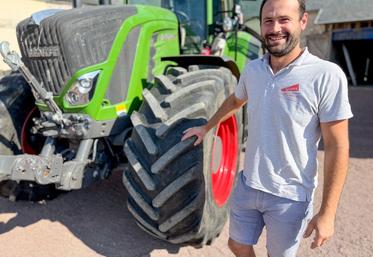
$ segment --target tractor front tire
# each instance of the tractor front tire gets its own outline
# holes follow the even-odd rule
[[[35,101],[29,86],[20,73],[10,73],[0,79],[0,155],[15,155],[23,153],[22,144],[22,130],[26,121],[29,117],[30,111],[34,109],[35,105]],[[7,180],[0,182],[0,195],[14,201],[17,200],[26,200],[35,201],[54,198],[57,190],[50,185],[39,185],[33,182],[22,181],[18,183],[14,181]]]
[[[131,136],[126,142],[124,148],[129,164],[123,174],[123,182],[129,194],[128,199],[128,208],[141,228],[152,235],[163,240],[177,244],[189,244],[198,247],[212,242],[220,233],[225,223],[227,216],[227,207],[230,194],[234,185],[240,152],[241,124],[241,114],[236,114],[229,118],[207,134],[201,144],[194,146],[195,138],[190,138],[181,142],[182,133],[188,128],[205,124],[217,110],[225,99],[233,93],[237,80],[228,69],[194,66],[190,66],[187,70],[179,67],[169,69],[167,75],[156,76],[155,85],[152,89],[143,91],[143,104],[138,112],[133,112],[131,118],[134,128]]]

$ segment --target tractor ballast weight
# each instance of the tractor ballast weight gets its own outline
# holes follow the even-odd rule
[[[15,72],[0,80],[0,124],[5,128],[0,133],[0,189],[10,183],[10,192],[5,194],[15,200],[20,191],[34,192],[39,189],[43,192],[50,192],[50,186],[60,190],[78,189],[108,177],[118,164],[126,164],[123,173],[123,183],[129,193],[128,208],[141,228],[155,237],[174,243],[187,243],[197,245],[209,244],[220,232],[226,219],[228,201],[234,184],[243,136],[242,113],[235,114],[207,134],[203,143],[194,148],[194,137],[180,142],[183,131],[192,126],[205,124],[227,97],[232,94],[244,62],[249,57],[245,40],[251,37],[239,31],[215,34],[219,42],[226,41],[226,48],[214,48],[214,42],[205,45],[213,52],[219,52],[221,56],[181,55],[186,50],[182,45],[180,15],[185,18],[188,27],[194,24],[182,10],[169,10],[153,6],[126,5],[79,8],[65,11],[53,10],[42,11],[19,23],[17,27],[17,35],[22,57],[9,50],[6,43],[0,43],[0,51],[4,59]],[[196,51],[196,36],[192,35],[192,51]],[[227,56],[234,56],[238,62],[223,58],[223,52]],[[29,108],[34,100],[37,108]],[[199,36],[203,35],[202,28],[198,28]]]

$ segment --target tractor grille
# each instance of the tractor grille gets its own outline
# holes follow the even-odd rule
[[[39,25],[34,22],[33,18],[29,18],[19,23],[17,27],[17,36],[24,63],[38,80],[43,83],[44,88],[55,95],[59,95],[70,78],[79,70],[85,67],[104,62],[107,58],[117,34],[125,19],[136,14],[137,10],[134,6],[107,6],[103,7],[90,7],[73,9],[59,12],[42,20]]]
[[[39,26],[34,24],[30,25],[30,18],[20,23],[17,28],[17,35],[20,48],[25,65],[29,68],[32,73],[43,85],[46,90],[51,92],[55,95],[58,95],[63,85],[65,85],[71,76],[63,56],[59,42],[56,27],[49,23],[43,24],[45,26]]]

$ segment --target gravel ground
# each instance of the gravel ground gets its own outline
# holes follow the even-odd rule
[[[125,206],[127,194],[121,183],[121,177],[119,171],[109,179],[84,190],[76,191],[64,194],[52,201],[38,203],[20,202],[10,202],[5,199],[0,199],[0,257],[71,257],[75,256],[144,257],[166,257],[170,256],[189,257],[203,257],[232,256],[227,247],[228,229],[226,225],[221,235],[212,245],[197,249],[172,245],[152,238],[138,228]],[[326,245],[319,249],[309,250],[311,239],[303,240],[298,256],[320,257],[340,256],[368,257],[373,256],[373,185],[373,121],[370,114],[373,109],[373,89],[362,89],[352,89],[350,94],[355,116],[350,125],[351,149],[350,171],[340,205],[336,222],[336,234]],[[265,247],[265,231],[256,249],[259,256],[266,256]],[[316,195],[315,206],[317,210],[320,203],[322,180],[322,168],[319,175],[320,185]],[[323,150],[318,153],[322,164]]]

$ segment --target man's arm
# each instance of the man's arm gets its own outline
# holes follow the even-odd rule
[[[233,94],[231,95],[226,99],[218,110],[206,124],[202,126],[198,127],[193,127],[188,129],[184,131],[184,134],[181,140],[183,141],[192,136],[197,136],[197,140],[195,141],[194,145],[197,145],[202,142],[203,139],[205,135],[210,129],[214,127],[221,122],[228,118],[232,115],[240,108],[246,103],[246,100],[242,100],[236,97],[233,92]]]
[[[324,182],[322,202],[321,207],[319,211],[310,222],[305,233],[305,237],[309,237],[315,229],[315,238],[311,245],[311,248],[315,248],[320,246],[334,234],[334,224],[337,207],[342,192],[346,177],[348,168],[349,150],[348,127],[348,120],[342,120],[324,123],[321,123],[321,130],[323,138],[325,151],[324,168]]]

